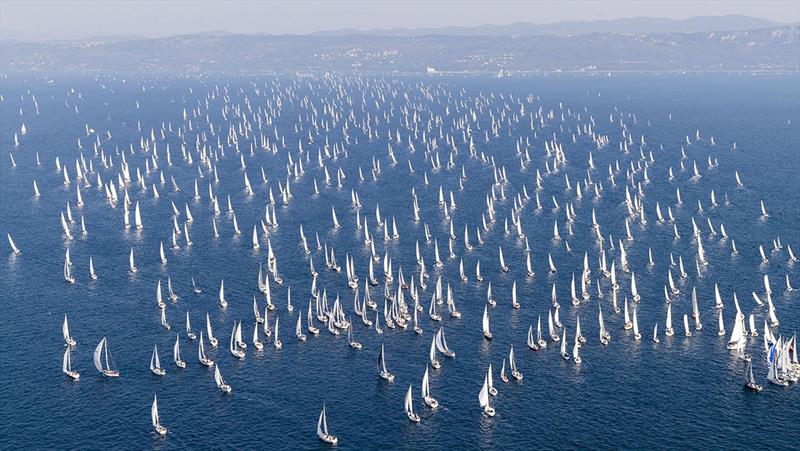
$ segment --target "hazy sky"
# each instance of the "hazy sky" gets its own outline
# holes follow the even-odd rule
[[[537,23],[547,23],[565,20],[590,20],[640,16],[668,17],[681,19],[699,15],[741,14],[784,22],[797,22],[800,18],[800,0],[745,1],[741,0],[709,1],[682,0],[574,1],[493,1],[449,0],[276,1],[183,1],[151,0],[113,1],[108,0],[74,1],[0,0],[0,29],[5,37],[21,39],[63,39],[115,34],[135,34],[150,37],[220,30],[245,33],[300,34],[316,31],[346,28],[366,29],[379,28],[411,28],[459,25],[504,24],[521,21]]]

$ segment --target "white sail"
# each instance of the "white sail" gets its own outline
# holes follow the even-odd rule
[[[160,420],[158,411],[157,400],[157,396],[154,395],[154,398],[151,409],[151,415],[152,425],[155,427],[160,426]]]
[[[326,407],[323,403],[323,407],[318,420],[317,429],[317,436],[323,441],[330,444],[335,446],[338,442],[338,438],[330,434],[329,435],[327,421]]]
[[[318,420],[317,431],[317,435],[322,438],[328,435],[325,414],[325,408],[323,405],[323,409],[321,412]]]
[[[430,397],[429,378],[429,371],[427,365],[426,368],[425,372],[423,376],[421,388],[422,398],[426,398]]]
[[[730,350],[734,350],[743,349],[746,344],[746,339],[744,335],[744,315],[740,312],[737,311],[733,329],[727,347]],[[720,329],[724,334],[724,327],[720,322]],[[721,311],[720,313],[720,319],[721,317]]]
[[[72,370],[71,369],[71,356],[70,352],[71,352],[69,347],[67,347],[63,356],[62,369],[62,370],[65,374],[69,374]]]
[[[157,305],[161,308],[163,309],[165,307],[165,303],[163,301],[162,290],[161,285],[161,281],[160,279],[157,283],[157,290],[156,294],[157,300]]]
[[[141,229],[143,227],[140,210],[139,204],[138,200],[135,205],[135,214],[134,212],[135,225],[137,229]]]
[[[102,373],[104,369],[102,365],[101,357],[106,341],[105,336],[98,344],[95,350],[93,355],[93,359],[94,365],[97,370]]]
[[[129,255],[129,265],[130,271],[134,273],[137,272],[137,268],[136,268],[134,260],[134,256],[133,249],[131,249]]]
[[[74,343],[74,341],[70,335],[67,316],[65,313],[64,320],[62,326],[62,331],[65,342],[65,343],[69,344]]]
[[[225,300],[224,285],[224,279],[221,279],[219,293],[219,305],[224,308],[227,307],[228,303],[226,299]]]
[[[489,382],[490,372],[484,377],[484,382],[478,396],[479,403],[480,405],[486,413],[492,415],[494,411],[490,405],[489,388]]]
[[[404,406],[406,414],[410,417],[415,417],[416,415],[413,410],[413,400],[412,387],[410,384],[405,397]]]
[[[485,306],[482,318],[482,329],[484,334],[487,338],[491,337],[491,333],[489,327],[489,325],[488,306]]]
[[[213,335],[212,326],[210,320],[208,312],[206,315],[206,329],[208,337],[211,342],[215,341],[215,339]]]
[[[179,334],[176,334],[176,340],[173,349],[173,356],[174,360],[176,363],[181,361],[180,348],[180,338]]]
[[[10,234],[11,233],[7,233],[7,237],[9,244],[12,249],[13,253],[18,255],[22,252],[19,250]]]
[[[673,334],[672,319],[671,308],[671,304],[668,304],[666,319],[665,328],[665,332],[667,336],[672,336]]]
[[[156,370],[160,370],[161,366],[157,348],[157,345],[155,345],[154,348],[151,358],[150,367],[151,371]]]

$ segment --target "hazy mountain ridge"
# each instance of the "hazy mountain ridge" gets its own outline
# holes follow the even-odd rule
[[[433,35],[466,36],[523,36],[547,34],[627,33],[684,33],[693,32],[750,30],[795,25],[799,23],[783,23],[765,19],[741,15],[721,15],[719,16],[697,16],[684,19],[675,19],[659,17],[633,17],[599,20],[566,21],[538,24],[527,22],[519,22],[499,25],[489,24],[474,26],[445,26],[432,28],[344,29],[325,30],[299,35],[326,36],[368,35],[373,36],[403,36],[407,37]],[[161,30],[142,30],[141,35],[131,34],[105,35],[78,30],[71,35],[58,37],[47,30],[5,27],[0,29],[0,40],[22,42],[45,42],[57,40],[74,41],[93,41],[97,40],[114,41],[142,39],[153,39],[169,36]],[[224,30],[209,31],[197,33],[200,34],[230,35],[235,33]],[[245,32],[245,34],[264,35],[269,33]]]
[[[300,71],[341,71],[424,72],[429,65],[440,71],[496,72],[501,71],[582,71],[761,70],[800,70],[799,56],[800,26],[788,26],[755,30],[687,33],[602,33],[517,36],[458,36],[432,35],[411,37],[351,35],[343,36],[202,34],[153,39],[115,41],[111,40],[54,41],[45,43],[3,42],[0,69],[5,72],[22,71],[89,71],[210,72],[246,73]]]
[[[360,35],[402,36],[448,35],[455,36],[523,36],[547,34],[627,33],[681,33],[715,31],[740,31],[794,25],[789,23],[780,23],[764,19],[739,15],[727,15],[723,16],[697,16],[682,20],[656,17],[635,17],[605,20],[583,21],[565,21],[543,24],[520,22],[504,25],[452,26],[433,28],[418,28],[414,29],[404,28],[363,30],[347,29],[316,32],[311,35],[328,36]]]

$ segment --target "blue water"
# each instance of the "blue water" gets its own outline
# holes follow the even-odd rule
[[[748,448],[785,449],[797,446],[800,388],[768,385],[762,336],[749,341],[756,377],[766,388],[758,395],[742,389],[744,365],[725,349],[726,339],[718,337],[713,287],[721,286],[727,330],[732,330],[734,291],[746,315],[753,312],[760,330],[767,310],[755,306],[750,292],[763,293],[762,274],[769,274],[780,325],[774,335],[791,336],[800,322],[800,295],[783,291],[785,274],[800,288],[800,264],[789,263],[786,249],[770,254],[774,238],[800,252],[800,127],[800,81],[797,75],[710,75],[490,78],[166,78],[153,76],[13,77],[3,80],[0,114],[0,234],[11,233],[23,255],[13,256],[3,238],[0,262],[2,382],[0,433],[2,448],[251,448],[304,449],[325,448],[314,433],[322,402],[327,403],[329,426],[342,449],[421,448]],[[340,264],[352,254],[363,285],[370,256],[349,201],[351,188],[357,191],[372,228],[376,202],[384,217],[396,217],[400,240],[384,242],[380,230],[372,229],[378,254],[388,253],[407,278],[418,273],[413,246],[418,239],[431,277],[421,299],[426,311],[437,275],[450,283],[463,318],[442,321],[455,359],[440,357],[442,368],[431,373],[431,391],[441,404],[434,412],[423,405],[419,389],[436,323],[420,314],[424,335],[390,328],[380,337],[354,317],[354,333],[365,349],[359,353],[325,331],[301,344],[293,335],[294,323],[308,303],[310,284],[307,259],[298,240],[302,223],[330,303],[337,292],[351,316],[353,294],[343,273],[327,271],[313,238],[333,244]],[[604,319],[613,339],[607,348],[598,343],[597,295],[577,308],[570,305],[569,283],[587,251],[595,284],[599,246],[590,233],[593,207],[606,237],[624,238],[625,167],[639,160],[638,142],[627,155],[619,151],[620,116],[637,141],[642,134],[654,158],[644,196],[648,224],[632,223],[635,240],[625,245],[643,300],[637,305],[643,340],[636,342],[610,307],[609,280],[602,278]],[[270,233],[284,285],[272,285],[284,347],[256,352],[251,344],[242,362],[225,349],[233,323],[242,319],[246,342],[253,332],[252,295],[266,305],[255,284],[259,262],[266,262],[265,239],[257,252],[251,248],[252,227],[264,216],[270,186],[276,195],[279,225]],[[152,172],[145,181],[158,184],[160,200],[131,184],[128,195],[141,204],[144,229],[124,230],[121,204],[111,208],[95,184],[82,190],[85,206],[75,208],[75,160],[81,152],[106,181],[115,180],[121,159],[115,150],[136,149],[126,155],[133,176],[151,154],[140,151],[139,138],[154,129],[166,185]],[[214,179],[203,166],[199,201],[192,198],[199,157],[189,167],[179,154],[182,139],[193,153],[198,129],[205,129],[210,147],[218,139],[207,132],[206,113],[224,143],[230,124],[242,121],[224,106],[238,106],[253,125],[252,107],[281,113],[239,139],[256,196],[245,197],[237,150],[226,144],[213,188],[220,199],[219,239],[212,236],[208,185]],[[552,284],[558,289],[562,320],[571,338],[578,314],[587,343],[581,349],[583,364],[563,361],[552,341],[546,351],[532,352],[525,346],[527,327],[548,312]],[[523,184],[533,197],[536,168],[545,169],[544,141],[557,135],[570,163],[544,179],[541,210],[528,200],[521,216],[532,250],[535,278],[526,277],[524,243],[502,227]],[[491,166],[471,157],[455,124],[478,99],[476,147],[507,170],[506,200],[496,199],[497,220],[479,247],[474,236],[493,180]],[[347,176],[341,188],[325,185],[315,157],[327,134],[331,145],[342,142],[341,123],[325,132],[327,102],[353,109],[348,156],[325,162],[333,177],[340,166]],[[208,311],[221,346],[208,352],[234,390],[229,396],[216,389],[211,371],[197,363],[196,345],[181,332],[187,310],[198,333]],[[689,275],[672,307],[676,336],[656,344],[649,339],[655,321],[663,332],[668,254],[683,255]],[[456,134],[456,169],[444,167],[450,151],[435,122],[426,134],[437,136],[442,169],[431,171],[421,136],[432,114],[442,119],[442,134]],[[278,183],[286,184],[287,151],[296,158],[298,139],[312,152],[303,177],[290,180],[293,197],[288,206],[280,204]],[[170,250],[171,200],[181,209],[188,203],[195,220],[189,227],[194,245]],[[447,259],[448,222],[437,204],[439,185],[455,193],[456,260]],[[61,375],[61,322],[66,312],[77,344],[72,356],[79,383]],[[180,299],[166,308],[172,331],[162,329],[155,301],[156,281],[171,277]],[[105,335],[121,378],[105,379],[92,368],[92,350]],[[600,199],[565,190],[564,172],[574,185],[585,178],[589,149],[597,167],[591,178],[605,187]],[[489,363],[494,367],[496,418],[484,418],[476,398]],[[609,136],[610,145],[598,151],[584,134],[572,142],[577,113],[595,120],[595,132]],[[690,288],[697,289],[704,329],[684,338],[680,318],[691,311]],[[692,215],[702,230],[709,264],[700,278],[694,270],[695,246],[691,237]],[[497,371],[513,343],[524,381],[501,383]],[[480,322],[489,280],[499,304],[490,311],[493,342],[482,339]],[[248,150],[254,132],[274,139],[274,128],[286,141],[276,154]],[[58,219],[69,200],[77,222],[84,215],[89,234],[72,225],[73,241],[65,240]],[[408,130],[401,125],[404,107],[421,115],[415,153],[408,152]],[[656,222],[654,202],[672,206],[682,238],[674,241],[671,224]],[[115,168],[103,169],[84,124],[96,130],[106,153],[113,153]],[[148,411],[155,393],[168,435],[160,439],[153,434]],[[396,380],[390,384],[378,379],[375,362],[381,342]],[[529,137],[532,161],[522,170],[514,151],[517,137]],[[411,424],[403,413],[403,398],[410,383],[421,424]],[[439,241],[445,268],[433,268],[433,246],[424,244],[423,223]],[[534,136],[527,117],[540,107],[555,114]],[[707,216],[736,240],[739,255],[731,255],[731,241],[708,234]],[[155,343],[168,375],[152,376],[147,366]],[[387,131],[400,129],[403,144],[391,141],[399,163],[393,167],[387,157]],[[176,332],[180,332],[185,369],[180,371],[170,359]],[[69,247],[77,284],[65,284],[61,267]],[[234,236],[224,200],[230,194],[243,235]],[[699,129],[702,139],[686,147],[688,169],[680,172],[680,146]],[[203,111],[179,138],[183,109]],[[575,204],[574,236],[566,233],[564,205]],[[66,187],[55,167],[56,155],[69,167],[72,184]],[[224,278],[229,307],[224,311],[216,304],[219,281]],[[379,137],[370,141],[360,128],[368,112]],[[413,222],[411,188],[417,188],[422,220]],[[502,244],[511,272],[502,274],[497,263],[497,247]],[[522,309],[512,310],[509,290],[516,279]],[[622,170],[612,188],[607,166],[618,159]],[[630,274],[620,273],[620,303],[629,292]],[[314,142],[307,143],[313,104],[318,116]],[[370,177],[371,157],[381,160],[382,171],[376,182]],[[498,135],[484,142],[493,117],[502,123]],[[458,277],[458,258],[463,258],[470,281],[464,285]],[[463,224],[469,224],[473,251],[463,249]],[[129,249],[134,248],[139,273],[127,272]],[[335,205],[342,229],[333,230],[329,206]],[[158,262],[158,242],[165,241],[168,264]],[[286,313],[286,288],[291,286],[295,312]],[[88,278],[88,256],[93,256],[99,280]],[[16,148],[12,138],[24,122],[28,130]],[[563,241],[552,241],[553,219],[558,219]],[[547,269],[547,254],[551,252],[559,270],[554,276]],[[485,281],[475,282],[474,265],[480,258]],[[759,220],[760,199],[766,202],[770,218]],[[191,276],[205,290],[200,296],[191,293]],[[771,262],[760,265],[759,244],[767,250]],[[173,175],[184,191],[172,193],[168,176]],[[690,181],[693,159],[704,177]],[[461,191],[457,182],[462,164],[468,176]],[[652,247],[656,266],[647,266],[647,248]],[[166,143],[170,144],[173,167],[165,164]],[[733,170],[739,170],[745,186],[737,189]],[[37,180],[42,198],[33,198],[32,179]],[[382,284],[371,291],[382,307]],[[707,169],[707,155],[719,160],[719,167]],[[715,189],[719,206],[710,207],[710,190]],[[668,167],[675,168],[675,181],[666,180]],[[684,206],[674,206],[678,186]],[[313,179],[319,182],[320,195],[313,195]],[[262,165],[270,181],[261,184]],[[551,195],[562,207],[553,212]],[[358,181],[359,165],[368,180]]]

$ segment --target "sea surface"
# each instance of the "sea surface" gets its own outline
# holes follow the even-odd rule
[[[722,292],[727,330],[732,329],[734,291],[745,314],[754,313],[760,333],[767,308],[755,305],[750,292],[763,296],[763,274],[771,276],[773,302],[781,324],[773,333],[790,338],[800,325],[800,294],[785,292],[785,275],[800,288],[800,264],[788,261],[787,244],[800,256],[800,80],[797,74],[723,74],[505,77],[177,77],[105,74],[80,76],[11,76],[1,81],[0,126],[0,353],[0,447],[7,449],[326,449],[314,434],[320,409],[326,403],[330,431],[339,437],[339,449],[535,449],[539,448],[718,449],[791,449],[799,444],[800,387],[769,385],[762,336],[749,340],[747,348],[763,393],[743,390],[744,364],[725,348],[727,337],[718,337],[713,284]],[[413,248],[418,239],[431,278],[421,297],[423,334],[387,328],[382,336],[364,326],[353,312],[353,296],[343,273],[328,271],[314,237],[333,245],[342,268],[347,254],[354,256],[361,296],[370,253],[356,224],[350,191],[356,189],[380,256],[387,252],[408,281],[418,272]],[[608,278],[600,278],[604,298],[596,297],[598,243],[590,232],[593,207],[606,236],[624,240],[626,166],[640,162],[639,138],[645,136],[644,155],[653,154],[644,200],[648,223],[632,222],[633,241],[624,243],[643,299],[636,306],[643,339],[637,342],[611,308]],[[255,294],[263,312],[265,302],[256,285],[259,262],[266,263],[266,237],[257,251],[251,245],[252,228],[263,215],[272,188],[279,226],[269,231],[283,285],[271,284],[284,348],[248,349],[245,360],[235,359],[226,349],[232,326],[241,319],[245,341],[250,342],[253,326],[252,299]],[[333,336],[324,330],[301,344],[293,335],[295,320],[307,308],[311,280],[298,233],[302,224],[330,306],[338,293],[364,350],[351,350],[345,335]],[[127,191],[141,205],[144,228],[124,229],[121,204],[111,207],[91,174],[91,187],[82,189],[85,206],[76,208],[75,160],[82,153],[106,181],[116,181],[123,150],[135,177]],[[240,158],[225,138],[240,119],[223,105],[237,105],[254,121],[245,98],[256,108],[281,112],[260,130],[274,142],[275,128],[286,141],[275,154],[241,144],[255,196],[245,196]],[[553,283],[557,286],[561,318],[571,338],[579,315],[585,338],[580,365],[561,359],[556,342],[536,353],[525,346],[528,327],[547,315]],[[491,165],[470,157],[461,130],[452,127],[478,96],[491,105],[479,111],[475,147],[507,170],[506,198],[494,200],[497,219],[479,247],[475,235],[494,179]],[[524,241],[502,229],[523,184],[533,197],[537,167],[545,174],[545,142],[557,135],[570,162],[544,179],[541,211],[528,199],[522,209],[523,228],[531,246],[535,277],[526,276]],[[371,140],[359,129],[351,128],[347,155],[325,161],[334,183],[328,187],[316,162],[318,148],[343,141],[341,129],[324,129],[326,101],[351,98],[358,123],[369,113],[380,136]],[[446,168],[450,147],[434,124],[442,167],[432,171],[420,130],[410,154],[404,128],[401,143],[391,140],[398,164],[387,160],[388,130],[393,134],[412,105],[427,125],[432,111],[441,117],[444,134],[456,132],[456,167]],[[189,166],[180,153],[184,108],[198,130],[213,122],[226,150],[217,163],[219,183],[197,159]],[[187,310],[198,333],[208,311],[220,346],[207,350],[234,391],[228,396],[214,386],[213,372],[196,362],[197,343],[182,333]],[[688,273],[673,304],[674,337],[651,341],[654,323],[662,330],[667,307],[663,293],[671,254],[684,257]],[[443,368],[431,371],[431,392],[441,405],[436,411],[423,406],[419,389],[433,335],[441,324],[456,359],[439,356]],[[461,318],[435,323],[425,314],[437,276],[450,283]],[[140,150],[140,138],[149,139],[153,128],[165,185],[154,170],[144,180],[159,187],[160,199],[136,186],[135,173],[153,153]],[[195,220],[189,226],[193,245],[170,250],[171,200],[182,212],[187,203]],[[592,269],[592,298],[576,308],[570,304],[570,275],[579,276],[585,251]],[[293,197],[283,206],[277,184],[287,184],[288,151],[296,158],[299,140],[311,156],[301,177],[288,179]],[[170,276],[180,300],[166,303],[172,331],[162,329],[155,300],[156,283]],[[104,335],[121,378],[108,380],[94,370],[91,352]],[[64,346],[60,327],[66,313],[76,341],[71,360],[81,379],[73,382],[60,373]],[[574,184],[585,179],[589,150],[596,165],[592,180],[603,183],[602,199],[565,190],[565,172]],[[439,186],[455,195],[456,260],[447,258],[449,221],[438,204]],[[483,416],[477,395],[490,362],[494,368],[496,417]],[[685,338],[680,318],[691,311],[691,287],[696,287],[704,328]],[[611,142],[599,151],[584,134],[572,140],[578,112]],[[701,228],[709,265],[697,277],[690,218]],[[523,381],[502,383],[498,371],[512,344]],[[375,223],[375,204],[386,218],[396,217],[400,240],[385,242]],[[482,338],[481,319],[490,280],[498,305],[490,310],[493,341]],[[671,224],[655,221],[655,202],[672,207],[682,238],[675,241]],[[553,111],[552,118],[532,132],[529,119],[511,120],[524,102],[525,114]],[[150,423],[150,405],[156,393],[167,437],[156,437]],[[65,240],[58,217],[69,201],[75,218],[72,240]],[[412,424],[403,413],[403,399],[410,383],[421,422]],[[208,183],[220,200],[219,237],[213,238]],[[393,384],[378,379],[375,360],[383,342]],[[425,222],[439,242],[444,268],[433,267],[433,245],[424,242]],[[613,339],[607,347],[598,343],[598,301]],[[97,137],[116,165],[106,170],[91,148]],[[151,375],[148,366],[155,343],[167,376]],[[731,240],[709,234],[706,217],[735,239],[739,254],[731,253]],[[532,161],[521,169],[515,142],[526,137]],[[178,332],[187,369],[176,368],[170,356]],[[620,152],[621,118],[635,140],[627,155]],[[69,247],[76,284],[65,284],[61,271]],[[242,235],[234,236],[225,196],[230,194]],[[570,236],[565,226],[565,204],[572,202],[577,216]],[[69,167],[72,183],[67,186],[55,167],[56,156]],[[629,293],[630,273],[620,273],[620,304]],[[421,222],[412,221],[412,186],[419,197]],[[225,280],[228,309],[217,306],[220,279]],[[511,271],[502,273],[496,259],[501,244]],[[521,309],[511,309],[510,291],[516,279]],[[184,134],[187,151],[194,152],[198,131]],[[383,277],[370,294],[383,307]],[[608,165],[621,163],[614,187],[608,179]],[[4,234],[10,233],[23,254],[12,255]],[[462,240],[465,222],[475,249],[465,251]],[[485,141],[494,117],[502,124],[497,136]],[[138,273],[128,272],[128,252],[134,248]],[[370,175],[373,157],[382,163],[377,182]],[[462,284],[457,272],[461,257],[470,281]],[[88,257],[92,256],[99,279],[88,278]],[[691,180],[691,161],[696,160],[703,177]],[[480,258],[484,282],[475,282],[474,266]],[[334,205],[342,228],[333,229],[330,206]],[[562,240],[552,240],[553,220],[558,219]],[[285,310],[288,286],[292,289],[293,314]],[[759,201],[764,199],[770,217],[759,219]],[[163,240],[169,263],[161,265],[158,253]],[[339,167],[347,175],[340,189],[334,180]],[[757,246],[763,245],[770,261],[762,265]],[[173,175],[183,191],[173,193],[168,176]],[[559,272],[548,271],[547,254],[551,253]],[[194,178],[199,180],[201,200],[193,199]],[[684,205],[675,206],[675,188],[680,188]],[[80,215],[85,217],[88,235],[80,234]],[[647,248],[652,248],[655,265],[647,265]],[[192,294],[191,276],[204,291]],[[784,249],[770,252],[779,236]],[[164,162],[168,142],[173,165]],[[461,165],[468,176],[459,189]],[[43,196],[33,197],[34,178]],[[680,171],[682,144],[688,157]],[[308,127],[315,110],[318,128]],[[712,188],[719,206],[709,205]],[[745,186],[735,186],[737,169]],[[720,164],[708,169],[708,155]],[[215,150],[218,136],[207,136]],[[562,206],[554,211],[551,196]]]

